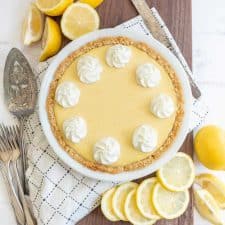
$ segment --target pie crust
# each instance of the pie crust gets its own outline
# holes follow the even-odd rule
[[[94,41],[90,42],[84,46],[73,52],[61,62],[57,69],[53,80],[51,83],[46,103],[46,107],[51,128],[54,135],[58,142],[65,151],[75,160],[92,170],[96,170],[113,174],[118,173],[125,171],[129,171],[134,170],[145,167],[149,165],[153,162],[160,158],[163,153],[166,152],[175,139],[181,125],[184,113],[183,100],[183,95],[180,83],[174,71],[165,59],[146,44],[141,42],[137,42],[131,39],[126,37],[119,36],[117,37],[110,37],[98,39]],[[174,124],[167,138],[161,146],[145,158],[139,161],[131,163],[126,165],[118,166],[103,165],[96,162],[89,161],[79,154],[75,149],[70,146],[65,142],[65,138],[63,134],[60,130],[57,124],[54,111],[55,99],[55,91],[57,87],[58,83],[60,79],[63,75],[66,70],[76,58],[86,53],[95,48],[107,45],[113,45],[115,44],[121,44],[131,46],[131,45],[142,51],[146,52],[147,54],[159,64],[161,65],[168,75],[173,85],[175,94],[177,99],[177,106]]]

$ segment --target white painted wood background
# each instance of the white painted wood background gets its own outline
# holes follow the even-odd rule
[[[193,8],[193,71],[204,95],[210,110],[210,112],[205,124],[209,124],[213,123],[225,127],[225,68],[224,70],[225,62],[225,0],[192,0]],[[30,0],[0,0],[1,5],[0,10],[0,43],[9,43],[15,46],[20,46],[20,35],[21,23]],[[15,221],[3,182],[0,176],[0,224],[5,225],[16,225]],[[2,82],[0,82],[0,107],[1,111],[0,116],[0,121],[5,121],[9,119],[6,109],[4,108],[2,96],[3,93]],[[203,219],[195,211],[195,225],[208,225],[209,223]],[[197,173],[207,170],[196,161],[196,167]],[[4,58],[0,58],[0,77],[2,77]],[[216,174],[225,181],[225,172],[217,172]],[[32,55],[37,55],[34,51]]]

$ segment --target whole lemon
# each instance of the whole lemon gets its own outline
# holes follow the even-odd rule
[[[210,125],[204,127],[199,130],[195,137],[194,142],[194,147],[198,158],[201,163],[208,168],[214,170],[225,170],[225,131],[219,127],[214,125]]]

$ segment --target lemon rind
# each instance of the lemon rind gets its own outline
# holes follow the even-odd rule
[[[195,178],[195,169],[193,161],[190,156],[182,152],[178,152],[175,156],[175,157],[179,156],[177,157],[181,156],[187,159],[191,168],[192,171],[191,176],[187,183],[181,187],[178,187],[167,182],[163,175],[163,171],[164,167],[160,168],[157,172],[157,176],[161,184],[167,189],[171,191],[184,191],[192,186],[193,183]]]
[[[129,182],[127,183],[121,184],[116,190],[114,193],[112,200],[112,207],[116,215],[119,219],[124,221],[128,221],[127,216],[126,218],[125,212],[120,212],[117,207],[117,202],[118,196],[121,191],[121,190],[126,189],[129,185],[132,189],[137,187],[137,183],[133,182]]]
[[[99,16],[95,10],[95,9],[90,6],[90,5],[83,3],[76,2],[76,3],[71,4],[65,11],[63,15],[60,23],[62,32],[68,39],[73,40],[79,37],[81,36],[79,36],[75,37],[70,34],[67,29],[66,30],[64,25],[65,24],[63,24],[66,17],[72,12],[69,11],[73,10],[72,8],[73,6],[73,8],[78,6],[84,8],[85,8],[91,11],[93,16],[94,16],[94,21],[96,22],[96,26],[97,27],[93,28],[93,31],[98,29],[100,25],[100,20]]]
[[[155,220],[157,220],[161,218],[159,215],[146,213],[141,207],[141,203],[140,194],[141,190],[145,185],[146,183],[150,182],[155,183],[157,182],[157,178],[155,177],[150,178],[146,179],[140,183],[137,189],[136,195],[137,205],[138,209],[140,210],[141,214],[147,218]]]
[[[185,195],[186,196],[185,199],[186,201],[183,202],[183,207],[179,209],[179,211],[175,213],[177,214],[170,215],[161,211],[159,205],[163,203],[158,203],[156,199],[156,195],[157,189],[161,187],[164,188],[160,183],[157,183],[153,189],[153,204],[155,208],[155,209],[160,216],[165,219],[174,219],[182,215],[186,210],[188,206],[190,200],[190,196],[188,190],[182,191]]]
[[[109,196],[110,198],[112,194],[113,195],[116,189],[116,187],[112,188],[105,192],[102,197],[101,204],[101,210],[103,214],[108,220],[113,222],[121,220],[116,216],[115,212],[114,214],[109,213],[109,210],[107,210],[107,206],[106,204],[108,200]]]

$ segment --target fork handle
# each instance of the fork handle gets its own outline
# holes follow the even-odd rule
[[[17,184],[18,186],[19,194],[22,204],[24,211],[26,221],[26,225],[35,225],[34,219],[33,219],[30,211],[26,200],[25,197],[23,190],[23,189],[19,175],[17,170],[16,161],[15,161],[12,163],[14,172],[16,177]]]
[[[25,219],[23,210],[21,205],[14,188],[13,185],[10,171],[7,165],[2,165],[2,169],[4,169],[4,171],[2,170],[1,169],[3,177],[4,178],[8,193],[12,206],[14,210],[15,215],[18,223],[21,225],[25,225]]]

